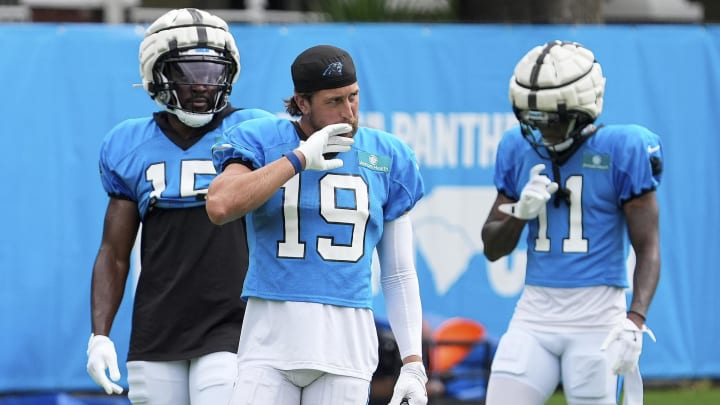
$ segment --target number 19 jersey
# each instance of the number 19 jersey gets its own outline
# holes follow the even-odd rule
[[[246,217],[250,263],[243,291],[243,298],[256,297],[273,300],[312,302],[359,308],[371,308],[371,256],[382,235],[384,222],[396,219],[411,209],[424,194],[424,186],[413,151],[399,139],[383,131],[360,127],[355,135],[352,150],[336,155],[345,163],[342,167],[328,171],[303,171],[289,180],[265,203]],[[214,163],[218,169],[230,161],[242,161],[256,169],[279,159],[299,146],[300,138],[293,123],[288,120],[260,119],[240,124],[227,131],[222,141],[214,146]]]

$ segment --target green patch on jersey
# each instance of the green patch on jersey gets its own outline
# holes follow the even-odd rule
[[[391,159],[389,156],[380,156],[366,152],[362,151],[358,151],[358,156],[359,166],[372,170],[377,171],[388,173],[390,171]]]
[[[602,170],[608,170],[610,165],[610,155],[585,152],[583,156],[583,168],[595,169]]]

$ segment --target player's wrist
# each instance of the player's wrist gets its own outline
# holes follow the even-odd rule
[[[403,365],[414,362],[418,362],[422,363],[422,357],[418,355],[409,355],[402,359]]]
[[[304,156],[301,152],[299,154],[294,151],[284,154],[285,158],[289,160],[293,167],[295,174],[297,174],[304,170],[305,162]]]
[[[646,321],[646,319],[644,315],[638,312],[633,310],[629,310],[627,313],[627,319],[628,319],[632,322],[640,329],[645,325]]]

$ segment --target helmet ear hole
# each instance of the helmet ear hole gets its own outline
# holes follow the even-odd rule
[[[148,91],[151,96],[158,104],[163,105],[168,105],[172,98],[170,87],[167,80],[163,74],[156,69],[153,73],[153,81],[148,83]]]
[[[156,93],[155,100],[159,103],[166,105],[170,103],[171,99],[171,95],[170,91],[167,90],[163,90]]]

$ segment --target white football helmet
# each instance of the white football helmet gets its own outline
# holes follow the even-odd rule
[[[161,16],[147,28],[139,51],[140,71],[145,91],[160,105],[166,107],[167,111],[174,114],[185,124],[192,127],[200,127],[210,122],[215,114],[226,107],[228,98],[240,72],[239,52],[226,22],[220,18],[205,11],[193,8],[174,9]],[[212,87],[216,90],[214,100],[209,100],[210,108],[193,109],[193,103],[182,104],[177,92],[178,88],[183,85],[188,87],[197,86]]]
[[[575,42],[552,41],[540,46],[536,46],[525,55],[516,66],[509,85],[509,97],[517,118],[524,127],[535,128],[553,124],[557,122],[571,123],[565,138],[574,137],[586,126],[594,122],[602,110],[605,85],[606,80],[602,73],[601,67],[590,50]]]

